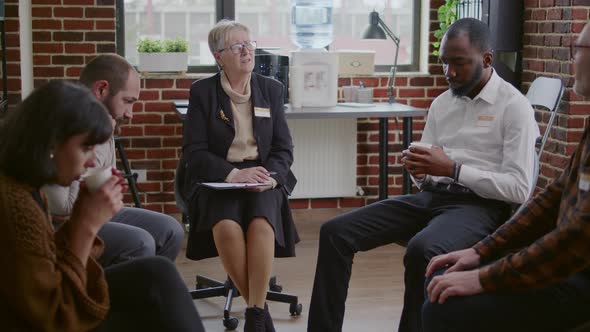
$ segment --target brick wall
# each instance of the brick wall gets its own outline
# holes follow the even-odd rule
[[[142,201],[147,208],[168,213],[177,213],[173,192],[173,178],[180,151],[182,125],[174,112],[171,100],[188,98],[188,89],[193,79],[186,76],[165,76],[152,75],[142,78],[141,100],[134,107],[134,118],[130,124],[123,127],[123,141],[133,169],[147,169],[147,181],[139,184]],[[115,0],[33,0],[34,75],[36,85],[53,78],[76,78],[82,66],[96,54],[115,51]],[[571,41],[570,31],[578,33],[588,17],[589,0],[525,0],[524,71],[524,91],[537,75],[553,75],[563,78],[571,88],[568,47]],[[294,200],[290,203],[296,208],[347,207],[361,206],[376,198],[378,185],[378,121],[374,119],[359,119],[358,124],[357,182],[368,196],[361,197],[307,200]],[[590,105],[568,91],[543,158],[541,187],[557,175],[567,162],[582,132],[585,112]],[[432,55],[429,60],[429,75],[409,76],[398,75],[396,92],[398,101],[419,107],[428,107],[433,99],[447,88],[441,69]],[[6,4],[7,34],[8,85],[10,102],[14,105],[20,98],[20,83],[18,25],[18,0],[8,0]],[[401,121],[390,120],[389,147],[389,195],[401,194]],[[386,78],[365,77],[352,79],[355,85],[361,80],[375,89],[375,101],[386,101]],[[419,139],[425,120],[418,118],[414,122],[414,139]],[[436,29],[436,9],[430,9],[430,30]],[[537,115],[542,126],[547,118],[547,114],[539,111]],[[431,0],[431,8],[438,8],[444,0]],[[341,78],[338,85],[350,85],[351,78]]]
[[[79,76],[81,68],[98,53],[115,52],[115,11],[114,0],[32,0],[33,58],[33,65],[34,85],[38,86],[50,79],[75,79]],[[20,64],[18,4],[18,0],[7,0],[6,5],[6,13],[7,69],[10,104],[14,104],[20,100]]]
[[[561,104],[542,158],[542,164],[538,187],[542,188],[559,175],[568,162],[582,135],[585,122],[590,110],[590,103],[575,94],[571,89],[574,82],[569,47],[590,17],[589,12],[590,0],[525,0],[523,48],[523,91],[527,91],[530,84],[537,76],[548,76],[560,78],[568,88]],[[546,111],[537,111],[536,116],[543,133],[550,114]]]
[[[6,68],[7,79],[8,99],[9,103],[13,105],[20,100],[21,85],[20,74],[20,52],[19,48],[20,44],[18,30],[19,32],[18,5],[17,6],[18,0],[5,0],[5,6],[6,52],[7,67]]]
[[[77,79],[84,64],[91,60],[96,54],[116,51],[115,42],[115,16],[114,0],[33,0],[33,73],[36,87],[50,79],[60,78]]]
[[[131,162],[132,169],[147,169],[147,181],[139,184],[139,188],[144,207],[151,209],[168,213],[177,213],[173,191],[173,181],[180,154],[180,150],[182,139],[182,124],[175,112],[171,100],[178,99],[188,99],[188,91],[193,80],[176,76],[153,75],[149,78],[142,78],[141,85],[140,101],[134,105],[134,117],[129,125],[123,127],[122,135],[124,139],[125,150]]]

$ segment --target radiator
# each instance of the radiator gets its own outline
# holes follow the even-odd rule
[[[294,163],[291,170],[299,180],[290,198],[315,198],[338,197],[350,197],[356,195],[357,145],[357,126],[356,119],[292,119],[287,121],[293,138],[294,148]]]

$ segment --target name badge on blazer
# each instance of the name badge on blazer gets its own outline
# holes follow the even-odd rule
[[[590,188],[590,173],[582,173],[579,180],[578,187],[580,190],[584,191],[588,191]]]
[[[254,107],[254,115],[257,117],[263,117],[270,118],[270,109],[268,108],[264,108]]]

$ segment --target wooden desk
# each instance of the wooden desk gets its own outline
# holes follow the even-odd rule
[[[387,198],[388,194],[387,189],[388,185],[387,181],[388,173],[387,163],[388,149],[388,118],[397,117],[403,117],[402,138],[403,149],[407,149],[412,138],[412,117],[425,116],[428,111],[403,104],[375,103],[373,107],[350,107],[338,105],[334,107],[309,107],[293,109],[289,104],[285,104],[285,113],[287,119],[319,119],[342,118],[379,118],[379,200]],[[188,100],[174,100],[177,112],[183,121],[188,107]],[[411,193],[411,181],[409,175],[404,168],[403,173],[402,193],[407,194]]]

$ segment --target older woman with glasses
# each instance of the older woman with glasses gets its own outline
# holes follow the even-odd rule
[[[219,73],[212,77],[195,82],[191,87],[188,111],[184,127],[183,148],[184,196],[188,206],[191,223],[187,255],[190,259],[202,259],[219,255],[225,270],[247,303],[245,331],[275,331],[265,300],[274,257],[294,257],[294,245],[299,239],[292,219],[287,197],[297,181],[290,170],[293,159],[293,146],[283,109],[283,87],[279,81],[253,73],[256,42],[252,40],[248,27],[237,22],[222,19],[209,33],[208,41],[210,49],[220,69]],[[202,186],[204,182],[248,183],[260,185],[249,189],[217,190]]]

